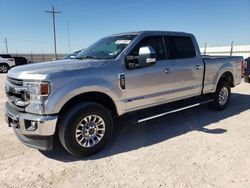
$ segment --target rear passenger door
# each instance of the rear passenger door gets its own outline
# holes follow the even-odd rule
[[[193,39],[188,36],[166,36],[165,39],[165,43],[169,52],[169,59],[174,59],[173,81],[174,87],[174,99],[179,99],[186,98],[199,95],[201,94],[203,78],[204,65],[200,57],[196,52]]]

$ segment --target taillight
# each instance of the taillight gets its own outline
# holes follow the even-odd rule
[[[244,61],[241,61],[241,75],[243,78],[244,74]]]

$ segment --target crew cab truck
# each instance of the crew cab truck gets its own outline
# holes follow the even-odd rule
[[[6,105],[6,120],[9,126],[13,127],[14,131],[19,139],[26,145],[43,150],[50,150],[53,146],[53,136],[58,135],[62,146],[71,154],[75,156],[86,156],[98,152],[107,142],[113,133],[113,119],[118,116],[136,113],[140,115],[138,122],[143,122],[171,113],[193,107],[206,102],[210,102],[212,109],[221,110],[226,108],[230,98],[231,88],[239,84],[241,80],[241,65],[242,57],[217,57],[201,56],[195,37],[191,34],[180,32],[150,31],[143,31],[118,34],[112,35],[101,39],[77,55],[75,59],[71,59],[27,65],[11,69],[8,73],[6,81],[6,91],[8,98]],[[186,106],[180,106],[172,105],[171,110],[160,109],[159,114],[153,111],[141,112],[146,109],[150,109],[163,104],[173,104],[177,101],[184,101],[192,98],[197,100]]]

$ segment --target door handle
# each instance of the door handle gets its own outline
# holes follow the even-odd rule
[[[195,67],[195,70],[199,70],[203,68],[203,67],[199,65],[195,65],[194,69]]]
[[[167,68],[162,71],[167,74],[172,72],[171,69]]]

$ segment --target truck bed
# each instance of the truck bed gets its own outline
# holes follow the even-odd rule
[[[205,55],[201,57],[203,61],[205,66],[204,77],[204,81],[203,92],[204,94],[209,93],[215,92],[217,83],[223,72],[224,71],[221,71],[226,69],[228,73],[234,75],[233,86],[240,84],[241,80],[242,68],[241,64],[243,60],[243,57],[239,56],[209,56]]]

